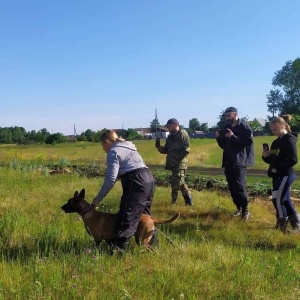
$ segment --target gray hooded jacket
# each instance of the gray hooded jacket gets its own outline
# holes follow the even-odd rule
[[[122,142],[116,142],[111,148],[107,154],[106,162],[107,168],[105,179],[103,184],[97,196],[98,200],[102,201],[105,196],[107,195],[114,185],[119,176],[121,176],[127,173],[140,168],[148,168],[138,152],[136,147],[133,143],[128,141]]]

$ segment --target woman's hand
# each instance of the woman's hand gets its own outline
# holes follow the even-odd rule
[[[96,207],[102,199],[99,199],[99,198],[98,194],[93,200],[91,204],[92,206]]]
[[[273,173],[277,173],[277,172],[276,168],[272,168],[271,171]]]
[[[270,155],[270,151],[268,150],[263,150],[262,153],[263,158],[264,157],[268,157]]]

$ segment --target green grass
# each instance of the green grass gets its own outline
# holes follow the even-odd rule
[[[47,163],[59,165],[66,164],[75,164],[95,162],[105,163],[105,155],[99,143],[78,142],[80,143],[72,143],[53,145],[0,145],[0,160],[3,164],[13,161],[16,163],[45,164]],[[222,150],[218,146],[215,139],[191,139],[191,151],[188,158],[190,167],[208,167],[221,168]],[[139,151],[147,164],[154,165],[163,166],[165,162],[165,155],[160,154],[154,146],[154,140],[143,140],[141,141],[134,141]],[[255,157],[255,169],[266,170],[268,166],[261,160],[262,148],[262,143],[266,141],[270,145],[274,138],[273,136],[254,137]],[[298,164],[295,169],[300,172],[300,164]],[[300,153],[300,144],[298,144],[298,153]]]
[[[105,155],[99,144],[78,143],[52,146],[22,146],[0,145],[0,159],[6,167],[0,169],[0,254],[0,299],[268,299],[299,299],[299,236],[284,234],[272,229],[275,221],[273,207],[268,200],[255,198],[250,205],[252,214],[250,222],[242,223],[230,217],[230,213],[234,208],[228,194],[214,191],[193,192],[194,207],[185,207],[181,198],[178,205],[173,208],[170,204],[170,188],[157,187],[153,207],[153,215],[163,218],[169,217],[176,211],[181,212],[181,217],[176,223],[160,227],[160,250],[151,254],[147,253],[132,242],[129,252],[121,261],[108,255],[105,242],[98,249],[87,234],[78,215],[65,215],[59,207],[78,190],[84,187],[87,192],[87,199],[91,201],[101,185],[102,178],[88,178],[73,174],[49,176],[47,166],[50,164],[55,165],[105,163]],[[192,139],[189,166],[220,168],[222,151],[213,140]],[[164,166],[165,156],[158,153],[152,141],[136,141],[136,145],[148,165]],[[102,203],[100,209],[109,212],[117,212],[121,190],[120,184],[118,183]],[[255,168],[264,170],[268,167],[260,160],[262,142],[272,143],[273,137],[257,137],[255,140],[256,164]],[[248,176],[248,181],[258,185],[269,178],[252,178]]]
[[[91,202],[101,185],[103,179],[81,177],[75,174],[64,174],[53,176],[46,176],[36,172],[27,172],[0,167],[0,256],[0,299],[146,299],[271,299],[299,299],[300,262],[298,258],[300,253],[299,235],[285,234],[273,229],[275,221],[273,206],[265,199],[256,199],[249,205],[252,215],[249,223],[243,223],[236,219],[231,218],[230,214],[234,208],[231,200],[227,193],[193,191],[194,207],[184,206],[182,197],[175,207],[170,205],[170,188],[157,187],[152,212],[155,217],[168,218],[176,211],[181,212],[181,217],[176,223],[168,225],[160,225],[160,249],[152,253],[147,253],[132,242],[128,253],[121,260],[108,255],[105,242],[97,249],[91,238],[86,232],[79,216],[75,214],[64,214],[60,208],[73,194],[75,190],[86,188],[86,199]],[[100,210],[114,212],[118,210],[121,187],[119,181],[101,204]]]

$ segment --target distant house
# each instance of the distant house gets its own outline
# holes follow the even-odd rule
[[[204,138],[206,137],[206,133],[202,131],[193,131],[190,135],[191,138]]]
[[[151,135],[151,131],[150,128],[134,128],[134,130],[136,130],[138,134],[139,134],[145,138],[149,138],[153,135]]]
[[[163,128],[164,127],[160,127],[156,129],[156,130],[157,131],[153,130],[151,132],[152,139],[160,138],[162,139],[166,139],[168,137],[169,133],[170,132]]]

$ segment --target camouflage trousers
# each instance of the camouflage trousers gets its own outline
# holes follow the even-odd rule
[[[185,181],[185,171],[187,170],[181,169],[173,169],[175,170],[170,170],[172,171],[172,175],[170,177],[170,182],[172,190],[171,195],[172,199],[177,199],[179,193],[179,189],[181,192],[183,197],[187,195],[190,195],[191,193]]]

